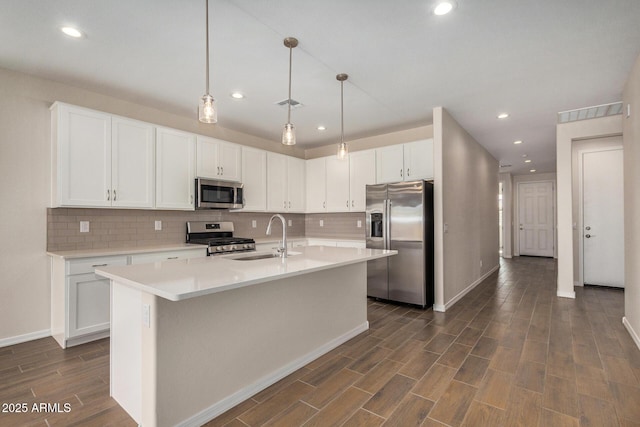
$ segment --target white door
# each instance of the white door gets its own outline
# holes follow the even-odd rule
[[[554,249],[553,182],[552,181],[540,182],[520,183],[518,187],[519,207],[519,239],[520,255],[553,257]]]
[[[623,190],[623,149],[583,153],[582,160],[583,202],[583,222],[584,284],[590,284],[620,287],[624,287],[624,233]]]

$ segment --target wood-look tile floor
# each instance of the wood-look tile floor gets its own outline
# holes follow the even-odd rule
[[[369,330],[211,421],[207,426],[453,426],[640,426],[640,352],[621,323],[625,297],[621,290],[591,287],[576,289],[576,300],[556,297],[556,264],[554,260],[522,257],[503,261],[499,270],[443,314],[369,300]],[[109,395],[108,339],[64,350],[49,338],[0,349],[0,403],[69,403],[72,411],[65,413],[0,414],[0,426],[91,425],[136,425]]]

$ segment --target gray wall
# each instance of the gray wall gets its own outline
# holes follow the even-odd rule
[[[447,308],[476,285],[487,274],[498,267],[499,258],[498,199],[498,161],[483,147],[444,109],[440,107],[434,110],[434,141],[436,162],[438,162],[438,153],[441,153],[441,164],[435,167],[436,209],[441,209],[441,223],[436,213],[436,242],[441,248],[436,247],[436,253],[442,250],[442,257],[436,260],[436,269],[441,268],[441,275],[436,273],[436,304],[442,304]],[[438,298],[438,292],[442,292],[440,302]],[[445,224],[448,230],[444,232]],[[441,286],[437,283],[441,279]]]

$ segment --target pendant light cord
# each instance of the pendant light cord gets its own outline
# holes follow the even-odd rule
[[[341,142],[343,145],[344,141],[344,118],[343,99],[343,87],[344,81],[341,81]]]
[[[287,123],[290,123],[291,103],[291,83],[292,77],[291,79],[292,73],[292,48],[290,45],[289,50],[290,50],[289,69],[289,86],[288,91],[289,89],[288,100],[288,116]]]
[[[206,94],[209,95],[209,89],[210,91],[209,84],[209,0],[206,0]]]

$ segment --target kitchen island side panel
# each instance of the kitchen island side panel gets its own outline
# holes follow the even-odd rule
[[[142,302],[151,306],[151,325],[142,327],[140,341],[143,347],[140,371],[142,376],[141,414],[143,426],[198,425],[218,415],[368,328],[366,313],[366,262],[354,264],[175,302],[145,294]]]

